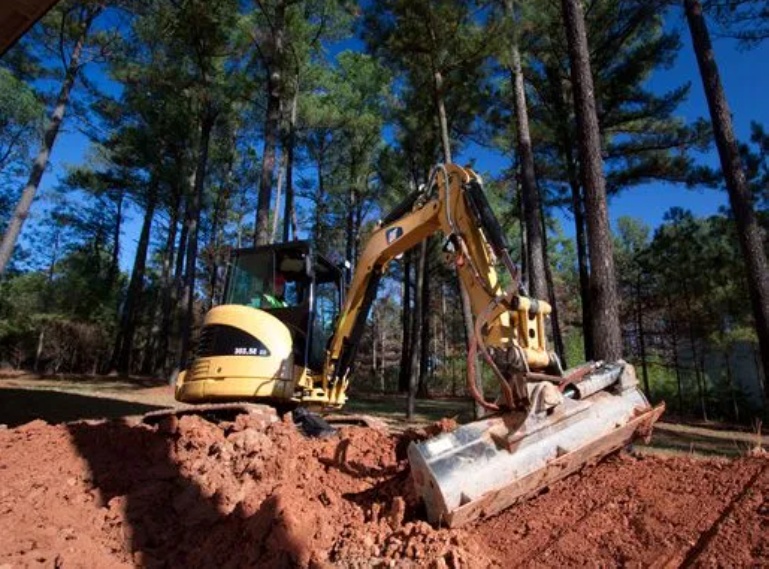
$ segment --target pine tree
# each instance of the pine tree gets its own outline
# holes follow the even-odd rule
[[[42,143],[30,170],[29,176],[0,243],[0,277],[4,273],[49,161],[51,153],[56,141],[77,80],[81,77],[84,68],[90,61],[89,48],[103,46],[110,41],[110,34],[106,32],[93,33],[92,29],[97,19],[105,9],[105,4],[94,0],[83,2],[65,2],[55,8],[44,18],[40,29],[49,37],[48,42],[53,50],[53,44],[61,55],[61,84],[44,131]]]
[[[760,228],[740,158],[739,150],[732,126],[731,116],[715,59],[714,52],[700,2],[696,0],[685,0],[684,4],[687,19],[709,109],[717,148],[732,210],[734,214],[743,255],[748,272],[748,286],[765,376],[765,391],[769,393],[769,337],[769,269]]]
[[[579,0],[562,0],[563,17],[568,41],[577,128],[581,179],[585,194],[585,210],[587,221],[591,274],[590,279],[593,344],[596,359],[611,361],[619,360],[622,355],[622,340],[619,319],[619,303],[617,295],[613,253],[608,217],[600,135],[584,16]]]

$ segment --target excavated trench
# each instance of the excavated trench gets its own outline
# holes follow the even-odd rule
[[[290,422],[269,423],[256,414],[218,425],[195,416],[165,420],[155,427],[116,421],[49,425],[39,420],[13,429],[0,430],[0,567],[382,567],[645,566],[769,566],[769,460],[760,457],[729,460],[617,455],[560,482],[533,499],[490,519],[459,530],[434,529],[421,520],[423,513],[410,489],[405,451],[409,441],[429,434],[421,431],[395,435],[358,427],[344,427],[338,436],[322,440],[304,438]],[[446,422],[435,429],[451,428]]]

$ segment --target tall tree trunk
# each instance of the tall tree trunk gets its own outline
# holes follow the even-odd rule
[[[281,104],[281,76],[283,61],[286,4],[285,0],[278,0],[275,6],[275,11],[272,23],[272,42],[270,60],[267,64],[268,75],[266,84],[267,104],[264,134],[264,143],[263,160],[258,197],[255,232],[255,246],[268,244],[270,240],[269,215],[271,205],[273,176],[275,165],[275,155],[276,143],[279,135]]]
[[[411,352],[413,348],[411,341],[411,322],[412,318],[411,299],[411,260],[412,254],[410,250],[404,256],[403,280],[402,289],[402,315],[401,322],[403,334],[399,373],[398,384],[398,391],[402,393],[409,391],[409,367],[411,360]]]
[[[285,147],[286,157],[286,179],[285,202],[283,225],[283,241],[288,242],[291,236],[296,240],[297,232],[296,221],[294,207],[293,170],[296,139],[295,129],[296,129],[298,94],[298,79],[295,83],[295,90],[292,99],[288,134]]]
[[[543,247],[545,274],[549,293],[548,300],[552,308],[551,321],[553,338],[555,351],[559,358],[562,366],[565,370],[568,366],[566,358],[565,347],[560,322],[560,318],[559,303],[555,291],[553,272],[549,259],[547,234],[545,230],[543,234]],[[539,211],[541,218],[543,227],[545,227],[544,216],[544,207]]]
[[[269,218],[272,196],[272,186],[275,163],[275,145],[276,145],[279,109],[279,100],[277,96],[269,95],[268,100],[267,115],[264,138],[264,145],[263,164],[258,197],[256,222],[255,241],[255,246],[270,244]],[[275,92],[277,86],[270,90]],[[269,86],[273,81],[268,81]]]
[[[52,286],[55,275],[56,266],[58,261],[60,248],[60,239],[61,231],[60,226],[56,226],[51,254],[43,298],[43,312],[48,313],[50,309],[53,294],[53,290]],[[41,373],[41,360],[43,352],[45,339],[45,334],[48,322],[44,321],[41,324],[33,368],[36,372]]]
[[[524,79],[517,37],[515,32],[511,49],[513,89],[518,153],[520,162],[522,198],[525,210],[528,214],[525,219],[528,249],[528,291],[531,296],[538,299],[549,299],[545,272],[544,230],[539,213],[541,208],[541,201],[536,178],[534,159],[530,130]],[[509,19],[515,23],[516,18],[514,13],[512,0],[505,0]]]
[[[189,225],[187,221],[193,202],[191,194],[194,183],[194,170],[184,188],[183,203],[183,214],[180,219],[181,228],[174,266],[174,271],[171,301],[172,301],[172,332],[170,336],[173,340],[174,352],[173,365],[177,365],[181,361],[182,339],[183,332],[181,328],[184,324],[183,317],[183,308],[181,300],[183,296],[185,281],[184,276],[185,262],[188,251],[188,245]]]
[[[571,183],[572,204],[574,212],[578,267],[580,287],[581,308],[583,335],[583,347],[586,361],[596,360],[593,339],[593,328],[592,305],[590,291],[590,275],[588,263],[588,249],[585,225],[584,206],[580,184],[575,178]]]
[[[41,366],[41,360],[43,352],[45,339],[46,324],[42,322],[40,331],[38,336],[38,340],[33,368],[38,374],[42,373]]]
[[[762,370],[763,365],[761,359],[759,355],[759,351],[754,348],[753,353],[753,357],[756,373],[756,377],[760,379],[761,374],[763,371],[764,376],[769,375],[769,370],[766,369]],[[769,393],[763,390],[760,390],[762,402],[762,407],[766,409],[767,401],[767,397],[769,397]]]
[[[562,0],[563,17],[565,22],[574,94],[575,110],[583,187],[585,191],[585,206],[587,221],[590,262],[590,284],[593,324],[592,335],[596,358],[608,361],[619,360],[622,355],[622,339],[619,318],[619,301],[616,286],[612,240],[608,217],[605,183],[599,128],[584,17],[580,0]]]
[[[733,419],[735,423],[739,423],[740,419],[739,406],[737,398],[737,390],[735,384],[730,362],[730,355],[728,347],[726,345],[723,354],[725,370],[729,387],[733,413]]]
[[[440,318],[441,326],[442,354],[442,375],[445,377],[449,367],[449,350],[448,327],[445,290],[443,282],[441,282],[440,285],[441,320]],[[456,396],[456,389],[457,387],[454,374],[452,372],[450,386],[452,396]]]
[[[120,237],[122,228],[122,215],[125,193],[122,189],[119,192],[116,207],[116,219],[114,220],[112,242],[111,258],[108,275],[108,281],[111,288],[116,283],[119,272]]]
[[[272,228],[270,238],[270,242],[273,243],[277,242],[278,228],[280,225],[280,213],[283,187],[287,165],[287,155],[284,148],[282,148],[280,163],[278,169],[278,176],[276,186],[276,190],[275,205],[273,213]]]
[[[168,372],[168,350],[173,318],[174,294],[173,296],[174,285],[171,272],[173,262],[181,201],[181,195],[179,191],[176,196],[176,202],[171,209],[166,243],[162,254],[160,284],[160,292],[161,300],[156,309],[153,322],[158,324],[153,324],[153,335],[155,339],[152,351],[152,359],[151,368],[152,372]]]
[[[416,275],[416,289],[414,303],[414,312],[412,320],[412,334],[413,344],[410,356],[410,375],[407,410],[407,419],[413,419],[415,410],[415,402],[419,380],[421,348],[422,340],[422,320],[423,306],[420,291],[422,291],[425,283],[425,275],[427,252],[427,241],[423,240],[420,246]]]
[[[379,332],[380,350],[380,365],[379,369],[380,391],[384,394],[386,391],[386,378],[385,374],[387,361],[386,360],[386,335],[384,322],[380,322]]]
[[[372,377],[377,377],[378,361],[378,355],[377,344],[379,328],[379,317],[375,306],[373,317],[371,318],[372,324],[372,360],[371,373]]]
[[[700,355],[702,351],[697,349],[697,342],[693,324],[691,318],[693,311],[692,299],[686,279],[682,279],[684,299],[684,304],[687,316],[687,327],[692,359],[692,364],[694,368],[702,419],[707,421],[708,419],[706,400],[706,394],[704,370],[700,363],[701,359]]]
[[[151,227],[154,216],[157,198],[157,184],[156,180],[151,180],[145,208],[145,213],[138,243],[136,255],[121,319],[119,336],[115,348],[116,354],[115,367],[119,373],[126,375],[130,373],[131,356],[133,351],[136,322],[143,290],[145,269],[150,240]]]
[[[447,115],[443,93],[443,77],[441,71],[436,69],[433,73],[434,87],[434,98],[440,131],[440,137],[444,161],[447,165],[452,163],[452,157],[449,131]]]
[[[673,310],[673,301],[668,297],[667,300],[667,309],[669,319],[669,323],[671,335],[671,344],[673,352],[674,367],[676,376],[678,409],[679,416],[683,416],[684,412],[683,399],[683,389],[679,363],[679,357],[678,350],[679,346],[677,325],[676,323],[677,319]]]
[[[214,210],[212,214],[211,241],[211,266],[209,276],[209,294],[206,306],[206,311],[210,310],[216,300],[220,280],[218,275],[220,252],[220,245],[224,237],[222,227],[224,223],[221,217],[225,216],[230,204],[229,195],[230,189],[228,185],[217,193]]]
[[[359,193],[356,205],[354,224],[355,229],[354,233],[353,254],[353,260],[357,265],[357,259],[359,258],[361,241],[361,230],[363,219],[363,206],[361,197]],[[367,188],[367,177],[362,182],[364,185],[360,188],[365,192]]]
[[[325,143],[319,148],[318,155],[316,162],[317,179],[315,217],[313,231],[314,239],[316,244],[320,244],[324,237],[323,224],[323,220],[325,212],[325,175],[324,171],[325,153]]]
[[[13,215],[9,221],[0,246],[0,276],[3,275],[14,249],[23,225],[26,219],[48,163],[66,111],[69,103],[72,89],[80,71],[82,51],[92,23],[101,10],[91,13],[82,24],[82,29],[71,55],[59,93],[44,134],[42,144],[31,170],[29,177],[14,211]]]
[[[182,292],[184,284],[184,271],[187,248],[187,243],[189,230],[189,226],[186,221],[190,214],[189,211],[192,206],[192,201],[188,194],[184,200],[184,209],[181,221],[181,229],[174,268],[175,299],[176,303]]]
[[[639,271],[635,285],[635,296],[636,322],[639,339],[639,345],[641,361],[644,390],[646,397],[650,400],[651,394],[648,372],[645,333],[643,323],[643,308],[641,300],[641,271]]]
[[[748,287],[765,376],[764,381],[764,391],[769,394],[769,352],[769,267],[763,245],[762,232],[753,207],[753,201],[745,177],[732,124],[732,120],[700,2],[696,0],[684,0],[687,19],[709,109],[714,135],[732,209],[736,222],[740,243],[748,274]]]
[[[188,230],[188,243],[182,304],[184,311],[182,322],[181,339],[180,368],[185,370],[189,354],[194,320],[193,316],[198,245],[199,222],[202,205],[203,190],[205,182],[211,133],[216,119],[214,111],[207,109],[202,117],[200,139],[192,197],[192,201],[187,220]]]
[[[358,192],[357,188],[358,168],[355,158],[350,165],[350,171],[349,186],[347,194],[347,207],[345,223],[345,259],[350,262],[351,268],[347,270],[347,278],[350,279],[355,265],[354,251],[355,247],[355,213],[357,206]]]
[[[430,338],[431,334],[430,327],[430,279],[429,260],[431,248],[430,247],[431,239],[424,240],[426,256],[421,299],[421,328],[419,374],[417,392],[417,397],[423,398],[427,398],[429,393],[427,385],[428,380],[430,353]]]
[[[529,262],[528,245],[528,241],[526,229],[526,211],[524,201],[522,198],[522,191],[520,181],[517,185],[518,194],[520,197],[518,202],[520,223],[519,222],[521,256],[520,261],[520,270],[525,287],[526,293],[528,293],[528,266]]]
[[[570,111],[566,103],[566,96],[559,70],[549,65],[546,70],[549,85],[552,90],[558,116],[563,117],[558,134],[558,144],[561,155],[566,165],[574,216],[580,290],[584,357],[586,361],[595,360],[592,337],[592,321],[588,259],[588,253],[584,215],[584,203],[579,179],[578,168],[573,151],[574,145],[572,137],[569,117]]]
[[[446,312],[446,291],[443,285],[443,282],[440,283],[441,297],[441,351],[443,363],[442,362],[441,368],[444,378],[448,372],[449,364],[449,345],[448,324],[447,320],[448,316]],[[451,374],[451,394],[453,398],[457,393],[457,385],[453,374]]]

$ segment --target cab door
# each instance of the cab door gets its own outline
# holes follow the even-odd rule
[[[314,371],[320,372],[324,366],[326,350],[329,340],[333,334],[340,308],[341,300],[341,279],[339,271],[332,267],[328,267],[321,271],[315,270],[312,288],[312,295],[310,340],[307,361],[307,366]]]

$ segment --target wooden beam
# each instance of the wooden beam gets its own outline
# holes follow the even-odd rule
[[[59,0],[1,0],[0,5],[0,57],[12,46],[52,7],[56,4]]]

